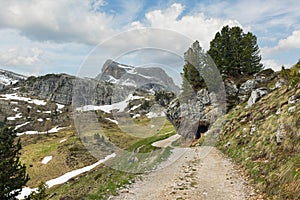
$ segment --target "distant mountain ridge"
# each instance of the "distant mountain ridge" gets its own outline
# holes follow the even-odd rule
[[[107,60],[103,66],[102,70],[100,74],[96,76],[96,79],[114,84],[126,86],[131,86],[144,89],[151,90],[151,89],[156,90],[166,90],[178,93],[180,89],[174,82],[172,78],[162,69],[157,67],[147,67],[149,68],[136,67],[119,63],[111,60]]]
[[[17,74],[17,73],[6,70],[0,69],[0,89],[4,88],[7,85],[14,84],[19,81],[27,78],[26,76],[19,74]]]

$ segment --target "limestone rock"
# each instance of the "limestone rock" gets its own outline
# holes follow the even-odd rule
[[[284,128],[283,124],[280,124],[277,130],[276,135],[276,141],[279,146],[283,141],[285,137],[286,134]]]
[[[247,100],[249,97],[252,91],[256,88],[258,83],[257,82],[257,81],[253,79],[249,79],[251,80],[248,80],[240,86],[238,94],[239,99],[243,102]]]
[[[248,100],[247,104],[247,108],[251,107],[252,105],[265,95],[268,94],[268,91],[265,89],[260,88],[262,89],[257,89],[251,92],[251,95],[249,99]]]
[[[275,88],[278,88],[276,89],[283,87],[285,83],[286,82],[282,79],[281,79],[277,80],[277,82],[275,84]]]
[[[295,112],[296,108],[296,106],[293,106],[288,108],[288,112],[291,113]]]
[[[96,79],[101,81],[108,82],[114,84],[126,86],[130,86],[141,89],[159,91],[163,90],[170,91],[175,93],[179,93],[179,87],[174,83],[172,78],[168,76],[168,75],[163,69],[156,67],[149,67],[147,68],[137,67],[121,64],[111,60],[107,60],[103,66],[101,73],[97,75]]]

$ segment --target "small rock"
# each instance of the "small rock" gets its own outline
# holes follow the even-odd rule
[[[288,112],[292,113],[295,112],[296,108],[296,106],[293,106],[288,108]]]
[[[227,143],[225,146],[225,148],[230,148],[228,147],[232,144],[229,142],[228,142]]]
[[[279,79],[275,84],[275,88],[277,88],[277,89],[282,87],[284,84],[285,83],[283,79]]]
[[[289,104],[294,104],[296,101],[296,99],[294,95],[290,97],[289,96],[288,103]]]
[[[256,124],[252,125],[250,132],[250,136],[251,135],[256,131],[256,125],[254,125]]]
[[[280,124],[277,130],[276,137],[277,146],[278,145],[280,145],[283,141],[285,137],[286,133],[285,132],[283,124]]]
[[[129,191],[126,187],[125,189],[121,190],[121,193],[129,193]]]
[[[169,195],[176,194],[176,191],[173,191],[169,193]]]

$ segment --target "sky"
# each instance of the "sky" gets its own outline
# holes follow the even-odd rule
[[[27,75],[40,75],[48,73],[64,73],[95,77],[104,63],[106,59],[113,59],[127,64],[141,66],[162,66],[169,68],[175,67],[177,72],[182,69],[182,58],[184,53],[194,40],[198,40],[200,44],[205,50],[209,50],[209,43],[223,26],[239,26],[246,32],[250,31],[257,36],[259,46],[261,51],[262,61],[266,68],[280,69],[282,65],[289,67],[296,63],[300,57],[300,5],[297,0],[270,0],[266,1],[254,0],[230,0],[226,1],[214,0],[157,0],[128,0],[124,1],[116,0],[0,0],[0,68],[10,70]]]

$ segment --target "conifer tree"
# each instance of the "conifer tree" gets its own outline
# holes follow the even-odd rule
[[[263,65],[260,63],[261,59],[260,52],[259,48],[257,44],[257,37],[250,32],[244,34],[243,30],[239,27],[234,27],[224,26],[221,31],[216,33],[215,37],[210,43],[210,48],[208,52],[221,72],[222,73],[230,76],[237,77],[245,75],[251,75],[260,71],[263,69]]]
[[[20,139],[16,139],[16,133],[10,128],[4,128],[0,130],[0,159],[1,157],[0,164],[0,200],[8,200],[15,199],[20,194],[22,187],[26,184],[29,179],[28,175],[26,173],[26,166],[20,162],[20,154],[21,146]]]

